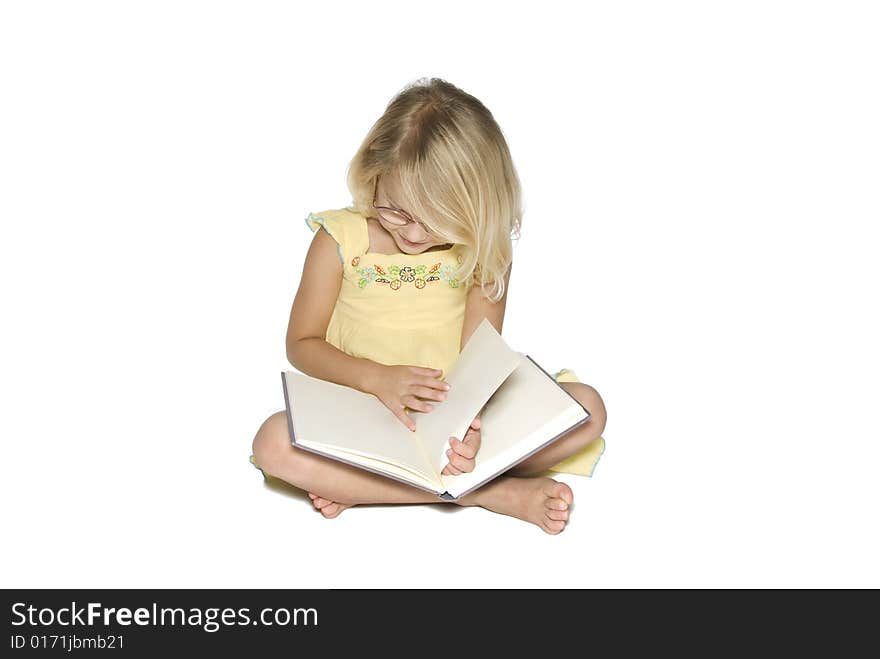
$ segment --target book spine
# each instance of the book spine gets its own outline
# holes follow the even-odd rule
[[[292,409],[290,402],[285,372],[282,371],[281,374],[285,405],[287,416],[288,426],[291,444],[296,445]]]

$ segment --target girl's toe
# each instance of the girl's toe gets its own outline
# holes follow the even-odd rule
[[[570,513],[566,510],[548,510],[546,514],[549,520],[560,521],[567,521]]]
[[[330,519],[334,518],[340,514],[344,508],[341,504],[337,503],[333,503],[321,509],[322,513],[325,518]]]
[[[563,530],[566,522],[548,519],[543,520],[542,527],[547,533],[552,534],[557,534]]]
[[[573,495],[569,486],[562,482],[552,480],[548,480],[543,487],[543,492],[548,498],[555,499],[561,499],[570,505],[573,501]]]
[[[566,483],[558,482],[557,481],[555,491],[555,496],[560,499],[570,506],[573,502],[573,493],[570,487]]]

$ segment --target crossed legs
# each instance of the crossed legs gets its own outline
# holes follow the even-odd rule
[[[285,411],[272,414],[262,425],[253,440],[253,455],[258,466],[265,472],[310,493],[313,503],[325,517],[332,518],[348,507],[359,504],[407,504],[438,503],[442,501],[432,494],[393,480],[291,446]],[[454,503],[464,506],[477,506],[532,522],[551,534],[559,533],[565,527],[574,495],[567,485],[539,475],[548,468],[575,453],[600,436],[604,428],[606,416],[604,405],[597,391],[585,383],[560,383],[592,413],[590,420],[483,487]]]

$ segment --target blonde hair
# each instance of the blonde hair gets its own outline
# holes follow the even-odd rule
[[[376,217],[372,204],[376,183],[380,175],[396,178],[410,206],[406,208],[435,234],[448,242],[464,245],[463,259],[455,276],[464,285],[479,284],[484,295],[496,303],[505,293],[504,276],[512,261],[512,238],[520,238],[522,214],[521,187],[505,138],[490,111],[475,97],[439,78],[421,78],[404,87],[390,102],[382,115],[372,126],[348,167],[347,183],[354,200],[350,209],[369,217]]]

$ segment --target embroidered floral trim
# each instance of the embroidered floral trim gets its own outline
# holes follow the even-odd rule
[[[377,264],[365,267],[357,267],[360,260],[358,256],[352,260],[352,264],[361,277],[358,281],[358,285],[362,290],[369,283],[373,282],[387,285],[393,290],[398,290],[405,284],[411,285],[420,290],[425,288],[429,283],[442,280],[446,281],[450,288],[459,288],[459,281],[454,275],[454,269],[448,265],[443,266],[440,261],[429,267],[423,264],[408,266],[391,265],[386,269]]]

